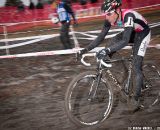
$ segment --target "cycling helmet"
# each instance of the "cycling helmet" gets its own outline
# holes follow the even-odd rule
[[[121,6],[122,2],[122,0],[104,0],[104,3],[103,3],[101,8],[103,12],[109,12],[107,13],[114,11],[119,7]]]

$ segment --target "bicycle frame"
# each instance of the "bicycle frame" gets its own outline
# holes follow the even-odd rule
[[[112,59],[104,61],[103,60],[99,60],[98,64],[97,65],[97,72],[98,80],[95,90],[93,90],[94,92],[93,98],[95,96],[97,89],[99,85],[100,80],[102,77],[103,71],[104,71],[108,74],[109,78],[111,78],[113,82],[119,90],[120,91],[124,90],[125,94],[128,95],[129,93],[130,84],[131,80],[132,70],[132,62],[133,56],[132,54],[129,58],[117,59],[112,60]],[[120,85],[120,84],[117,79],[112,73],[109,68],[111,67],[110,64],[115,62],[119,62],[117,61],[128,61],[129,63],[128,67],[127,78],[126,76],[127,81],[125,85],[125,86]],[[82,63],[87,66],[91,66],[89,65],[91,64],[84,62],[85,53],[81,60]],[[96,56],[93,54],[94,55],[88,54],[90,55],[85,55],[88,56]]]

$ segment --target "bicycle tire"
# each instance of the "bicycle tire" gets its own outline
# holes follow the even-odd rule
[[[150,108],[154,106],[159,103],[160,99],[160,74],[159,70],[157,66],[153,64],[146,64],[144,65],[143,66],[143,74],[144,88],[142,90],[142,105],[146,108]]]
[[[96,82],[97,77],[96,76],[96,72],[92,71],[88,71],[80,74],[72,80],[67,89],[65,96],[65,110],[67,115],[71,121],[75,124],[79,126],[90,126],[97,125],[101,123],[107,118],[108,118],[111,112],[114,101],[113,96],[113,92],[111,87],[108,82],[108,81],[101,79],[100,84],[100,85],[97,90],[96,97],[92,102],[88,100],[89,99],[88,96],[90,91],[92,87],[90,86],[88,81],[90,81],[90,79],[93,87],[94,83],[95,82]],[[94,110],[94,106],[96,108],[95,111],[91,111],[92,110],[87,111],[88,108],[92,108]],[[73,101],[73,105],[70,103],[72,102],[71,100],[75,95],[75,100]],[[100,109],[98,108],[102,108],[104,110],[101,112],[96,112]],[[76,91],[74,90],[78,88],[80,90]],[[103,104],[107,106],[108,107],[103,107]],[[87,104],[88,102],[91,107]],[[80,83],[82,82],[83,84],[81,85]],[[83,86],[86,84],[88,86]],[[80,115],[81,113],[79,112],[82,112],[82,115]],[[90,115],[89,111],[90,112],[92,113]],[[83,99],[87,99],[87,100],[83,100]],[[94,117],[97,116],[98,118]],[[89,90],[89,91],[86,90],[90,89]],[[106,99],[103,98],[107,97],[106,98]],[[93,83],[92,80],[94,81]],[[72,109],[73,107],[73,111]]]

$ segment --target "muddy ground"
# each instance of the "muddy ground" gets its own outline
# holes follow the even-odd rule
[[[84,67],[80,62],[75,62],[75,55],[61,55],[59,56],[52,56],[32,57],[26,58],[4,59],[0,59],[0,130],[76,130],[74,129],[83,130],[126,130],[132,126],[136,127],[140,126],[145,127],[151,127],[155,128],[159,126],[160,128],[160,105],[158,105],[153,109],[149,109],[143,110],[133,113],[128,112],[125,104],[119,102],[117,107],[115,111],[108,120],[104,121],[104,122],[101,126],[92,128],[91,127],[83,128],[78,127],[73,124],[67,117],[64,111],[64,97],[67,86],[74,77],[81,72],[88,70],[89,68]],[[10,50],[11,54],[23,53],[30,52],[38,51],[55,50],[59,50],[63,48],[58,38],[54,38],[29,45]],[[149,48],[146,53],[145,61],[149,62],[153,62],[159,66],[160,64],[160,53],[159,49]],[[76,29],[81,31],[90,30],[96,30],[101,28],[102,20],[98,20],[94,22],[81,23]],[[147,13],[143,12],[149,22],[149,23],[160,22],[159,11],[152,11]],[[152,39],[151,44],[159,44],[160,38],[160,26],[152,29]],[[90,43],[90,41],[84,40],[79,40],[81,46],[83,47]],[[126,50],[119,52],[123,55],[129,52]],[[5,54],[1,50],[0,55]],[[10,42],[10,44],[14,44],[14,42]]]

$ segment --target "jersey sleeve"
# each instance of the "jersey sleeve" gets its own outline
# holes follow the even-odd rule
[[[124,19],[124,29],[123,34],[121,40],[117,41],[119,42],[115,44],[110,44],[112,45],[107,48],[109,48],[111,52],[117,51],[121,49],[126,46],[129,42],[131,35],[134,29],[134,21],[135,17],[132,13],[128,13],[128,15],[127,13]],[[117,38],[115,37],[114,37],[112,38]]]
[[[106,19],[104,22],[104,25],[100,33],[97,38],[90,43],[87,48],[88,51],[91,50],[96,47],[100,44],[101,44],[101,43],[104,39],[108,32],[111,26],[111,25]]]
[[[124,28],[129,27],[134,27],[134,23],[135,17],[132,13],[127,13],[124,18]]]

